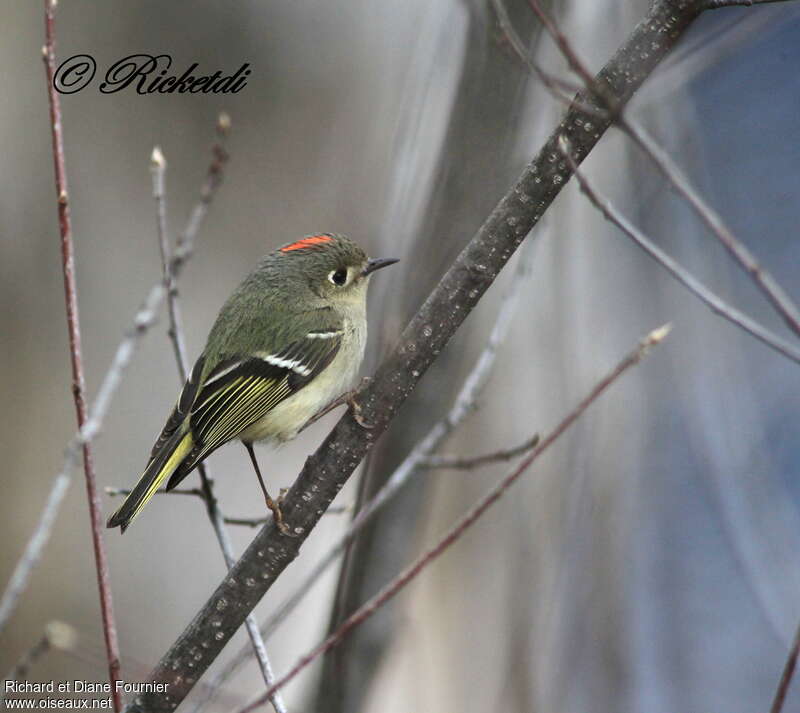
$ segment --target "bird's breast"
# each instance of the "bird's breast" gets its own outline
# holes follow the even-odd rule
[[[243,431],[239,437],[246,441],[274,440],[280,442],[291,440],[308,420],[326,405],[352,387],[363,359],[366,342],[366,320],[345,320],[343,327],[345,334],[338,351],[331,363],[310,382],[296,393],[283,400],[258,421]]]

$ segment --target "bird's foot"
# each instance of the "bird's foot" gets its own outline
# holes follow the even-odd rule
[[[357,394],[371,381],[371,377],[363,377],[357,387],[346,392],[330,402],[311,417],[305,423],[300,429],[298,433],[304,430],[334,409],[342,405],[348,405],[353,413],[353,416],[357,423],[367,429],[374,428],[361,415],[361,407],[356,401]]]
[[[269,496],[266,497],[266,505],[272,513],[275,525],[282,534],[289,537],[296,537],[297,535],[290,530],[289,526],[285,522],[281,508],[287,490],[284,487],[280,492],[278,499],[274,500]]]
[[[370,422],[364,418],[361,405],[357,400],[357,396],[371,381],[371,377],[363,377],[357,388],[349,392],[345,395],[347,403],[354,419],[359,425],[368,430],[375,428],[375,424]]]

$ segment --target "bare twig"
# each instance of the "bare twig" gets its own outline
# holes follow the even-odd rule
[[[591,202],[607,219],[618,227],[640,247],[717,314],[744,330],[779,353],[800,364],[800,350],[787,342],[724,301],[698,280],[681,265],[662,250],[626,219],[612,204],[594,189],[586,176],[577,166],[571,154],[569,142],[564,138],[560,147],[579,183],[581,189]]]
[[[703,5],[703,9],[707,10],[711,10],[729,7],[750,7],[755,5],[768,4],[772,4],[790,1],[791,0],[707,0]]]
[[[539,435],[536,434],[519,445],[512,448],[493,452],[474,457],[466,457],[443,455],[432,455],[427,457],[421,465],[427,468],[439,468],[468,470],[489,464],[511,460],[533,449],[539,443]]]
[[[173,277],[177,277],[185,263],[190,257],[194,250],[194,240],[222,181],[224,167],[228,160],[228,154],[225,147],[225,141],[231,127],[230,117],[224,111],[219,115],[216,127],[217,142],[212,148],[213,159],[208,169],[205,181],[201,189],[200,199],[195,205],[184,231],[179,235],[176,246],[170,265],[170,271]]]
[[[206,181],[201,191],[200,199],[193,210],[179,246],[183,245],[184,251],[181,263],[176,263],[172,260],[166,223],[166,209],[165,186],[166,162],[160,148],[154,148],[151,159],[151,168],[153,176],[153,194],[156,205],[158,241],[161,255],[163,282],[167,297],[169,324],[168,334],[172,345],[180,378],[182,383],[188,378],[189,366],[181,322],[175,270],[185,263],[192,251],[195,237],[206,214],[212,198],[223,177],[222,169],[228,157],[221,144],[230,129],[230,120],[226,114],[221,114],[217,123],[218,142],[213,149],[214,157],[208,171]],[[197,467],[202,487],[197,491],[204,500],[207,513],[222,551],[226,566],[229,570],[235,562],[232,544],[225,527],[225,520],[218,506],[207,465],[203,463]],[[274,681],[274,674],[254,615],[250,614],[244,622],[266,686],[271,687]],[[270,699],[276,713],[287,713],[281,696],[277,694]]]
[[[502,0],[490,0],[500,27],[517,57],[530,72],[537,76],[554,97],[570,106],[577,108],[587,115],[607,117],[608,113],[606,109],[586,101],[576,95],[582,87],[553,75],[542,68],[531,56],[522,40],[516,32]]]
[[[559,161],[558,137],[565,133],[576,149],[579,160],[584,159],[611,125],[608,117],[589,117],[572,105],[536,155],[448,269],[399,338],[395,349],[384,359],[370,383],[357,394],[363,415],[373,427],[365,430],[348,410],[306,464],[290,489],[280,509],[297,538],[285,538],[270,524],[260,530],[239,560],[150,673],[148,681],[169,683],[169,694],[144,692],[136,697],[127,710],[170,713],[187,697],[198,677],[207,670],[248,615],[298,553],[304,541],[374,443],[388,427],[396,413],[513,254],[563,188],[571,173],[566,161]],[[657,0],[598,75],[623,105],[627,102],[702,11],[698,5],[677,0]],[[186,664],[194,648],[206,644],[204,658],[189,669]],[[585,119],[591,118],[591,131],[586,131]],[[216,633],[210,640],[208,634],[213,625]]]
[[[591,391],[542,441],[528,456],[496,485],[457,522],[436,544],[390,582],[384,588],[346,619],[329,637],[298,661],[296,665],[276,682],[272,690],[252,703],[240,709],[237,713],[249,713],[264,702],[267,694],[282,687],[318,657],[340,643],[348,633],[372,615],[399,592],[434,560],[462,536],[514,483],[542,453],[558,439],[586,410],[599,396],[630,368],[639,363],[652,347],[660,343],[670,331],[670,325],[665,325],[651,332],[608,374],[597,383]]]
[[[272,517],[250,518],[239,518],[224,516],[224,523],[237,526],[258,527],[262,526],[272,521]],[[344,505],[342,506],[332,506],[325,512],[325,516],[332,515],[350,514],[353,509],[353,505]]]
[[[167,228],[165,183],[166,161],[160,147],[155,146],[151,155],[151,171],[153,179],[153,196],[156,203],[157,229],[158,241],[162,267],[162,279],[166,293],[167,309],[169,321],[168,332],[173,349],[177,366],[182,384],[187,377],[186,351],[182,331],[180,327],[181,322],[175,280],[171,266],[171,252]]]
[[[239,525],[253,527],[261,526],[271,521],[272,517],[248,518],[240,518],[224,516],[223,520],[226,524]],[[195,496],[205,500],[206,495],[200,488],[175,488],[168,491],[162,488],[156,491],[154,495],[184,495]],[[127,496],[133,491],[129,488],[121,488],[108,486],[104,488],[105,494],[112,497]],[[343,505],[339,506],[331,506],[325,513],[325,515],[334,515],[347,514],[353,511],[353,505]]]
[[[44,507],[37,526],[29,540],[24,551],[13,572],[0,601],[0,632],[15,609],[21,595],[25,589],[28,580],[33,569],[39,560],[44,547],[48,540],[59,509],[68,489],[71,479],[67,472],[61,472],[56,477]],[[76,456],[72,455],[72,461],[76,460]]]
[[[650,136],[643,127],[621,115],[618,120],[619,126],[642,150],[653,162],[676,190],[692,207],[701,220],[740,266],[753,280],[787,325],[796,335],[800,337],[800,311],[786,292],[766,269],[762,267],[751,252],[732,232],[718,213],[709,205],[663,149]]]
[[[800,626],[798,626],[794,639],[785,663],[784,667],[774,699],[770,709],[770,713],[781,713],[785,702],[786,697],[794,675],[798,658],[798,654],[800,654]]]
[[[122,373],[130,362],[136,343],[153,323],[164,292],[160,284],[153,287],[144,305],[135,315],[133,328],[129,330],[118,346],[111,364],[101,384],[91,410],[83,426],[67,446],[61,471],[57,475],[39,522],[18,563],[0,602],[0,630],[13,611],[20,597],[48,539],[59,508],[62,502],[70,481],[70,474],[77,462],[83,447],[91,441],[100,430],[113,396],[121,381]]]
[[[73,383],[72,388],[79,429],[87,422],[87,410],[75,272],[75,263],[63,140],[63,131],[59,98],[54,85],[55,70],[55,0],[44,0],[45,38],[43,54],[47,78],[54,165],[61,243],[62,264]],[[102,538],[103,522],[100,499],[97,490],[92,453],[89,442],[82,443],[84,471],[91,524],[91,529],[109,674],[115,711],[121,711],[121,697],[116,684],[121,679],[119,647],[115,622],[105,546]]]
[[[163,488],[156,491],[155,495],[187,495],[196,496],[201,498],[205,497],[204,493],[198,488],[175,488],[169,491]],[[127,496],[131,494],[132,489],[126,488],[120,488],[107,486],[104,490],[106,494],[112,497],[121,496]]]
[[[47,624],[41,638],[27,651],[23,655],[14,667],[5,677],[6,684],[10,681],[18,681],[26,678],[30,669],[40,658],[53,649],[57,650],[68,651],[73,649],[77,641],[77,634],[73,627],[61,621],[53,620]],[[0,706],[4,703],[8,689],[5,684],[0,691]]]
[[[538,0],[529,0],[529,5],[568,62],[571,69],[580,77],[586,90],[591,92],[609,112],[616,113],[619,108],[618,103],[608,90],[599,83],[574,51],[568,39],[560,30],[554,21],[544,12]]]
[[[26,677],[32,665],[45,653],[50,650],[71,651],[76,646],[78,639],[78,634],[72,626],[62,621],[54,620],[48,623],[41,638],[18,662],[12,670],[6,675],[5,680],[18,680]]]
[[[260,629],[266,640],[300,603],[326,571],[336,562],[356,536],[372,519],[410,480],[427,462],[433,452],[454,429],[472,412],[490,377],[499,348],[505,339],[518,303],[522,287],[530,273],[533,245],[529,244],[521,253],[519,262],[509,289],[503,298],[487,342],[464,383],[450,410],[415,446],[371,500],[362,507],[346,530],[287,597],[276,607]],[[195,709],[195,713],[211,700],[215,692],[248,658],[248,649],[243,649],[218,672],[209,684],[206,695]]]
[[[594,91],[615,115],[615,120],[620,129],[631,138],[656,166],[662,174],[678,192],[691,206],[701,220],[762,292],[787,325],[796,335],[800,337],[800,311],[786,292],[766,269],[762,267],[751,252],[731,231],[720,216],[703,198],[668,155],[650,136],[648,132],[613,106],[613,100],[595,80],[585,63],[581,60],[570,41],[555,22],[542,9],[538,0],[529,0],[530,5],[569,63],[589,91]]]
[[[134,316],[133,325],[127,332],[119,344],[109,367],[98,390],[89,415],[79,434],[79,439],[83,444],[91,441],[99,431],[107,413],[113,397],[121,382],[122,376],[130,362],[139,341],[156,321],[158,313],[165,296],[163,285],[159,284],[152,287],[144,303]]]

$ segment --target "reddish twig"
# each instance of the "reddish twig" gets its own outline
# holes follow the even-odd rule
[[[795,636],[786,661],[773,702],[770,709],[770,713],[781,713],[793,677],[795,672],[798,656],[800,653],[800,626],[798,626]]]
[[[54,86],[55,67],[55,1],[45,0],[45,42],[43,53],[47,77],[56,189],[58,200],[58,211],[67,318],[73,383],[72,389],[79,428],[83,427],[87,419],[87,411],[75,273],[75,263],[63,143],[63,132],[59,98]],[[120,656],[112,602],[107,559],[102,535],[103,521],[97,487],[91,448],[86,441],[82,447],[83,459],[97,577],[100,596],[101,611],[114,708],[117,713],[121,710],[121,697],[116,684],[120,679]]]
[[[591,391],[541,442],[528,456],[496,485],[453,526],[436,544],[351,615],[323,642],[299,660],[289,672],[279,679],[267,693],[241,709],[236,713],[249,713],[267,700],[267,696],[284,686],[315,659],[340,643],[348,633],[367,619],[397,594],[425,568],[463,535],[514,483],[541,454],[559,438],[586,410],[596,399],[624,373],[639,362],[652,347],[660,343],[670,331],[670,325],[665,325],[646,336],[613,370],[597,383]]]

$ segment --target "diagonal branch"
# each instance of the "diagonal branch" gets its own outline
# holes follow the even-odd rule
[[[608,104],[608,108],[615,116],[616,124],[648,157],[668,181],[692,208],[700,219],[761,291],[794,334],[800,337],[800,311],[787,293],[767,270],[761,266],[753,254],[733,233],[721,217],[703,198],[664,150],[653,140],[645,129],[627,117],[625,113],[616,110],[613,98],[609,98],[596,84],[587,67],[580,58],[569,40],[556,23],[542,9],[538,0],[529,0],[531,7],[566,59],[573,70],[580,78],[588,90],[597,92],[598,98]],[[541,73],[534,65],[534,71]]]
[[[336,563],[348,547],[363,530],[427,463],[432,453],[475,408],[491,376],[498,351],[505,339],[518,304],[523,286],[529,277],[534,244],[530,243],[522,250],[512,282],[502,300],[485,346],[476,360],[451,408],[414,446],[371,499],[361,507],[343,534],[328,547],[325,553],[285,598],[276,606],[261,628],[264,637],[268,639],[297,607],[329,568]],[[211,700],[222,685],[249,657],[245,647],[237,653],[214,677],[209,683],[205,697],[196,706],[195,713]]]
[[[721,217],[702,197],[665,151],[657,144],[643,127],[621,115],[618,120],[619,126],[642,150],[677,191],[691,206],[700,219],[724,247],[747,275],[748,274],[786,324],[796,336],[800,337],[800,311],[787,293],[767,270],[761,265],[750,251],[734,234]]]
[[[145,302],[135,315],[132,326],[117,347],[111,364],[104,377],[86,421],[67,446],[61,470],[55,477],[52,488],[38,523],[12,575],[0,601],[0,631],[13,612],[27,584],[29,578],[49,537],[56,517],[70,482],[72,469],[76,466],[83,448],[97,435],[110,406],[112,398],[121,382],[123,373],[132,358],[137,343],[155,321],[164,293],[162,286],[158,284],[152,288]]]
[[[79,429],[83,428],[87,420],[87,410],[75,272],[75,262],[63,141],[63,130],[59,98],[54,85],[55,67],[55,0],[44,0],[45,42],[43,53],[47,77],[56,189],[58,200],[58,210],[66,307],[72,374],[72,388]],[[118,713],[121,708],[121,699],[116,683],[121,680],[119,647],[114,616],[106,550],[102,537],[103,521],[91,447],[87,440],[82,445],[84,470],[103,627],[114,709]]]
[[[281,506],[286,520],[297,537],[287,538],[269,524],[261,530],[234,567],[150,674],[151,682],[169,683],[169,694],[143,693],[127,709],[156,713],[173,710],[187,696],[197,678],[207,669],[261,598],[298,554],[301,545],[372,445],[387,428],[394,415],[523,240],[556,197],[572,172],[560,157],[557,138],[564,133],[575,148],[578,162],[587,156],[609,126],[610,118],[587,115],[577,105],[569,109],[540,151],[462,251],[404,331],[395,350],[385,359],[371,382],[359,393],[362,412],[373,428],[364,430],[348,411],[305,465]],[[701,10],[699,3],[686,0],[655,0],[650,11],[596,78],[624,105],[670,50]],[[201,644],[208,644],[188,674],[189,650],[199,651]],[[578,102],[596,105],[594,97],[581,93]],[[647,54],[638,48],[647,46]]]
[[[573,170],[582,191],[605,218],[614,224],[663,267],[675,278],[715,312],[779,353],[795,362],[800,364],[800,349],[780,338],[746,315],[724,301],[702,283],[634,226],[606,199],[596,191],[586,176],[578,167],[571,155],[569,142],[564,138],[560,148]]]
[[[786,697],[794,675],[800,650],[800,626],[798,626],[795,636],[784,666],[777,690],[770,709],[770,713],[782,713]]]
[[[334,632],[308,654],[302,657],[292,669],[278,680],[272,688],[253,702],[240,709],[235,713],[249,713],[265,701],[266,697],[288,683],[299,673],[317,658],[340,643],[350,632],[372,615],[399,592],[466,532],[493,504],[497,502],[539,456],[557,440],[582,416],[586,409],[629,369],[639,363],[652,347],[658,345],[667,335],[671,329],[670,325],[664,325],[649,334],[603,378],[598,381],[591,391],[542,441],[536,448],[493,487],[482,499],[466,512],[452,528],[432,547],[345,620]]]
[[[38,523],[27,543],[22,555],[14,569],[0,601],[0,633],[15,609],[26,587],[29,577],[40,558],[45,545],[48,541],[62,502],[68,490],[71,480],[68,471],[62,471],[55,478]],[[77,460],[77,453],[72,459]]]

